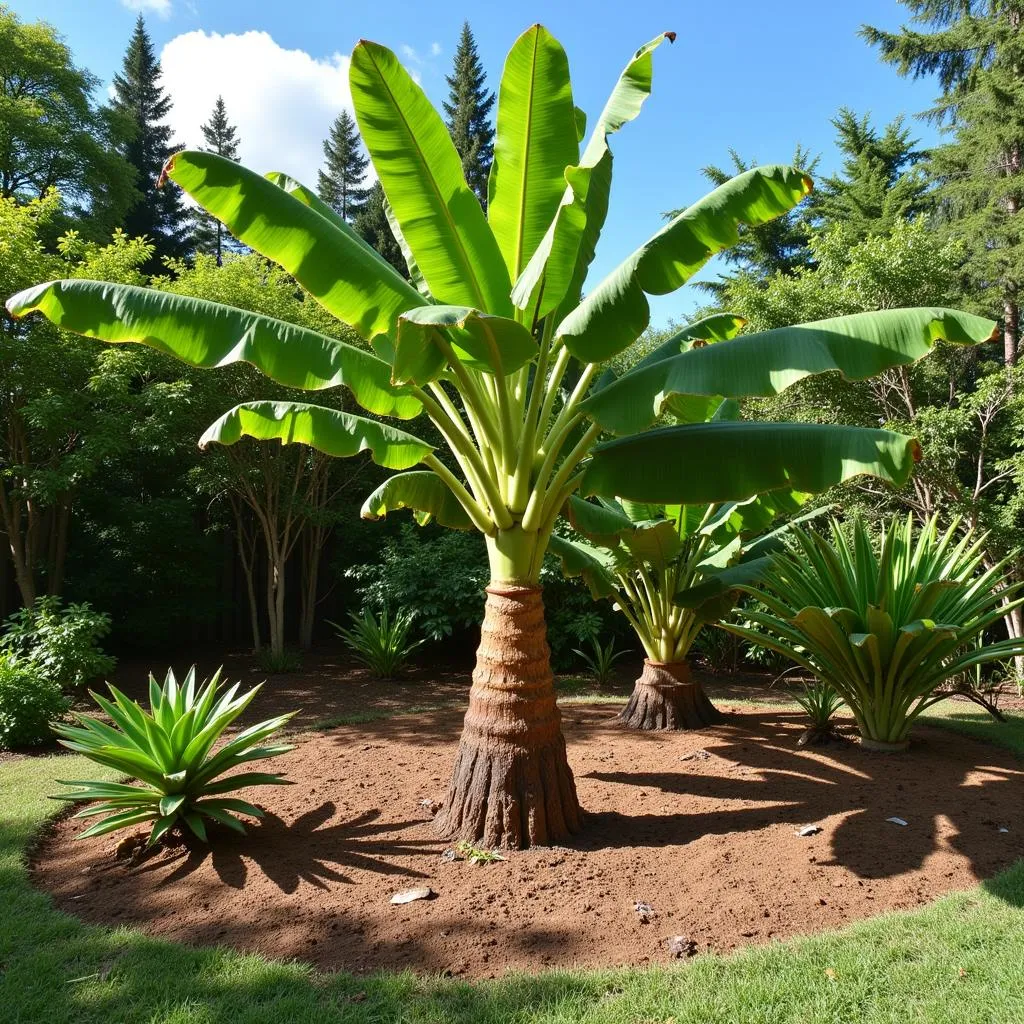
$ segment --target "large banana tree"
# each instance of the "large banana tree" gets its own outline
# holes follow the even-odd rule
[[[749,573],[768,561],[768,553],[780,548],[791,522],[770,530],[776,518],[797,512],[810,495],[781,489],[740,502],[661,505],[605,498],[589,501],[571,495],[565,512],[578,537],[552,536],[550,547],[566,575],[583,577],[595,599],[610,598],[629,621],[647,656],[628,703],[616,719],[626,727],[647,730],[695,729],[719,722],[725,717],[712,704],[699,681],[691,675],[688,655],[702,628],[728,615],[740,595],[738,589],[715,589],[703,600],[678,604],[676,595],[689,594],[726,567]],[[792,521],[802,521],[824,510],[817,509]]]
[[[45,283],[11,298],[7,308],[18,317],[37,309],[62,327],[110,342],[141,342],[205,368],[245,359],[282,384],[312,391],[345,385],[369,417],[308,404],[251,401],[227,411],[201,439],[229,445],[246,436],[303,442],[339,458],[364,452],[396,474],[367,499],[363,513],[371,519],[404,507],[450,527],[480,530],[486,537],[491,569],[481,642],[459,754],[438,825],[444,834],[508,847],[559,841],[579,829],[582,820],[555,702],[538,577],[555,521],[570,494],[599,492],[653,502],[724,501],[787,486],[815,492],[862,472],[900,484],[911,471],[916,442],[891,432],[805,424],[687,423],[648,432],[668,395],[690,396],[695,407],[730,396],[772,394],[809,373],[838,369],[856,379],[924,356],[938,337],[971,344],[992,336],[992,322],[942,309],[891,310],[874,316],[847,317],[668,355],[588,395],[602,363],[628,347],[649,324],[648,296],[677,290],[713,255],[736,243],[742,225],[760,225],[794,207],[812,186],[802,171],[781,165],[753,169],[716,189],[663,226],[581,300],[582,288],[607,211],[612,169],[609,137],[637,115],[651,88],[652,56],[664,35],[634,53],[581,149],[586,117],[574,104],[565,51],[542,26],[533,26],[514,43],[502,74],[487,216],[464,180],[460,160],[440,115],[390,49],[361,40],[350,59],[351,92],[360,130],[387,198],[390,223],[406,255],[412,280],[404,280],[308,189],[282,174],[259,175],[209,153],[184,151],[173,156],[163,172],[245,244],[280,264],[324,307],[359,333],[373,351],[229,307],[149,290],[77,280]],[[444,440],[444,451],[381,418],[411,420],[428,416]],[[602,432],[621,436],[597,447]]]

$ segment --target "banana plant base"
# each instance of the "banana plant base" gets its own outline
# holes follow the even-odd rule
[[[700,684],[692,680],[688,662],[660,663],[645,660],[642,674],[636,681],[634,690],[627,705],[615,720],[627,728],[642,730],[680,730],[697,729],[723,722],[726,718],[711,702]]]
[[[894,743],[876,740],[861,735],[860,744],[864,749],[884,753],[901,753],[906,751],[910,745],[910,740],[905,740],[900,742]]]
[[[563,842],[582,828],[582,814],[567,757],[556,700],[540,588],[488,586],[483,625],[464,728],[446,800],[434,823],[442,838],[465,840],[487,848],[519,848]]]

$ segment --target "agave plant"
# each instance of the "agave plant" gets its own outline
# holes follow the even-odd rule
[[[804,684],[802,690],[794,694],[794,699],[810,718],[812,724],[801,736],[798,742],[799,746],[826,743],[835,738],[832,722],[832,718],[843,706],[845,702],[831,683],[821,680],[815,680]]]
[[[699,728],[723,720],[698,682],[692,678],[687,657],[703,626],[729,613],[738,591],[719,587],[713,574],[729,566],[749,575],[753,567],[761,566],[787,526],[765,533],[776,517],[796,511],[809,496],[800,492],[780,491],[742,502],[696,505],[661,505],[603,498],[591,503],[573,495],[567,505],[567,517],[582,539],[552,538],[551,551],[560,557],[564,573],[583,576],[595,598],[611,597],[632,626],[646,653],[644,668],[618,721],[628,727],[647,730]]]
[[[379,618],[369,609],[364,609],[363,614],[351,613],[352,626],[348,628],[329,621],[359,661],[368,667],[375,678],[391,680],[405,664],[412,652],[424,643],[424,639],[408,640],[415,616],[411,610],[401,609],[393,616],[385,606]]]
[[[737,243],[742,226],[758,226],[788,211],[807,194],[812,182],[798,167],[768,166],[743,172],[673,218],[580,298],[609,203],[612,168],[610,137],[636,118],[651,89],[654,51],[672,34],[659,36],[633,54],[583,145],[587,119],[574,103],[566,53],[548,31],[536,24],[515,41],[501,77],[486,215],[465,181],[461,161],[441,116],[390,49],[361,40],[350,59],[351,96],[361,133],[386,197],[389,219],[411,272],[406,281],[310,190],[279,172],[264,177],[211,153],[184,151],[173,155],[162,176],[181,187],[243,243],[284,267],[315,300],[365,339],[368,349],[223,305],[141,288],[80,280],[43,283],[8,300],[13,316],[39,311],[61,327],[107,342],[140,342],[204,368],[246,360],[279,383],[312,391],[344,385],[370,417],[307,403],[245,402],[224,414],[201,439],[230,445],[244,436],[303,442],[335,457],[367,452],[380,465],[397,472],[366,499],[362,514],[370,519],[407,507],[421,520],[485,534],[491,570],[478,666],[455,770],[437,824],[442,834],[490,847],[553,843],[580,829],[582,819],[562,737],[546,641],[539,576],[554,524],[569,495],[600,493],[662,503],[740,500],[781,486],[817,492],[862,472],[901,484],[911,471],[916,442],[891,432],[832,425],[705,423],[702,409],[726,397],[773,394],[810,373],[838,370],[857,380],[926,355],[937,338],[972,344],[993,336],[994,322],[944,309],[895,310],[833,319],[688,350],[670,344],[633,371],[595,390],[602,365],[635,341],[649,323],[648,295],[675,291],[717,253]],[[379,417],[407,420],[428,417],[449,453]],[[683,408],[682,423],[648,432],[669,398]],[[620,436],[598,446],[602,433]]]
[[[173,827],[186,828],[202,841],[207,842],[206,819],[245,833],[244,825],[235,815],[264,816],[252,802],[224,795],[252,786],[290,784],[279,774],[256,772],[225,773],[251,761],[273,757],[294,749],[289,744],[260,745],[295,714],[286,714],[248,727],[215,750],[229,725],[245,710],[258,693],[260,686],[238,696],[240,684],[219,688],[220,670],[207,682],[197,687],[193,666],[180,686],[170,669],[162,686],[149,677],[150,708],[148,712],[108,682],[112,700],[91,694],[113,725],[84,714],[74,715],[78,725],[54,725],[62,745],[136,780],[138,784],[89,780],[57,780],[75,790],[56,799],[94,802],[75,816],[81,818],[105,815],[77,838],[96,836],[152,822],[148,845],[154,844]]]
[[[773,555],[760,576],[761,584],[741,583],[740,587],[755,595],[768,611],[749,610],[745,613],[758,629],[726,623],[722,628],[783,653],[830,685],[851,709],[865,746],[889,750],[905,749],[912,724],[922,712],[948,695],[940,689],[946,681],[975,666],[1024,653],[1024,640],[1012,638],[985,644],[983,633],[1024,600],[1014,596],[1020,585],[1007,583],[1002,562],[985,569],[984,537],[976,538],[968,531],[958,538],[958,522],[940,536],[934,517],[916,535],[912,516],[903,521],[892,521],[877,551],[867,526],[859,517],[853,522],[851,542],[834,521],[831,541],[814,531],[794,530],[795,550]]]

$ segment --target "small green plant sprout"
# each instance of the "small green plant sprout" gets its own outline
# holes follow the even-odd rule
[[[364,609],[362,615],[351,613],[352,627],[347,628],[328,620],[359,662],[369,669],[374,678],[385,680],[393,679],[404,667],[412,653],[424,643],[424,639],[409,640],[409,636],[415,617],[411,610],[401,609],[392,616],[386,606],[378,619],[370,609]]]
[[[467,841],[460,841],[455,848],[457,854],[465,859],[471,864],[486,864],[501,861],[506,859],[499,851],[482,849]]]
[[[1024,653],[1024,639],[1012,638],[985,643],[985,632],[1023,602],[1018,596],[1020,584],[1008,584],[1004,562],[986,566],[984,540],[954,523],[940,536],[934,517],[917,532],[911,515],[904,522],[894,519],[882,537],[875,539],[862,519],[854,519],[850,540],[834,521],[831,540],[814,531],[793,529],[794,549],[773,554],[758,583],[743,583],[739,587],[756,596],[766,610],[748,609],[746,615],[757,628],[723,622],[730,632],[779,651],[832,687],[850,707],[865,747],[891,751],[905,750],[913,721],[925,710],[950,695],[949,681],[981,664],[996,662]]]
[[[106,815],[79,835],[80,839],[152,823],[148,846],[152,846],[173,828],[189,831],[203,842],[209,842],[205,819],[245,833],[237,813],[259,818],[264,813],[250,802],[225,795],[251,786],[291,784],[280,775],[257,772],[226,773],[250,761],[278,756],[294,748],[289,744],[260,745],[289,721],[293,712],[245,728],[213,752],[226,731],[254,699],[261,686],[239,696],[238,682],[222,690],[219,685],[220,670],[206,683],[197,687],[194,666],[180,686],[170,669],[161,687],[151,674],[149,712],[108,683],[112,700],[92,694],[113,725],[86,714],[73,715],[79,725],[55,725],[61,744],[95,762],[139,781],[135,784],[89,780],[58,780],[61,785],[73,787],[73,792],[53,798],[72,801],[98,801],[75,815],[81,819]]]
[[[584,661],[598,685],[603,686],[611,681],[615,662],[631,651],[627,650],[615,651],[615,639],[611,638],[606,645],[602,645],[597,636],[591,636],[590,641],[592,650],[588,652],[582,649],[574,648],[574,652]]]
[[[827,743],[836,738],[832,718],[846,704],[832,685],[819,679],[809,683],[805,683],[802,690],[794,694],[794,698],[811,720],[811,725],[801,736],[798,742],[798,746],[814,745]]]
[[[262,647],[257,654],[257,662],[261,670],[270,674],[283,674],[297,672],[302,668],[302,660],[298,652],[286,649],[276,652],[269,647]]]

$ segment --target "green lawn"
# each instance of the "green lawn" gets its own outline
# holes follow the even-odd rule
[[[26,846],[56,805],[45,797],[54,790],[53,776],[89,777],[94,770],[79,757],[27,759],[0,765],[0,1020],[7,1024],[113,1024],[325,1024],[332,1021],[503,1024],[507,1022],[601,1022],[605,1024],[761,1024],[816,1024],[924,1022],[939,1024],[1013,1024],[1024,1020],[1024,862],[972,892],[945,898],[919,912],[887,915],[833,934],[745,951],[731,957],[703,956],[675,967],[591,972],[555,972],[484,983],[418,979],[408,974],[360,978],[319,975],[307,968],[214,949],[194,950],[151,939],[136,931],[86,926],[52,909],[49,900],[29,887],[23,863]],[[1024,718],[999,726],[956,708],[943,724],[1024,750]]]

